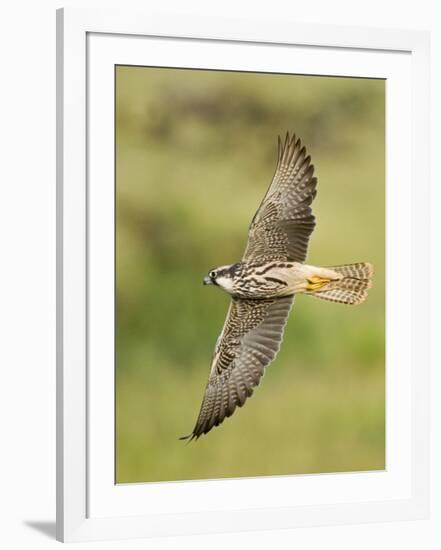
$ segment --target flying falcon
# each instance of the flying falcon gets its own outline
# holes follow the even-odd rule
[[[230,294],[232,298],[224,325],[215,347],[209,377],[198,418],[192,433],[181,438],[191,440],[207,433],[242,406],[258,384],[266,368],[274,359],[280,347],[284,330],[295,295],[301,293],[344,304],[359,304],[363,302],[371,285],[373,266],[367,262],[330,267],[318,267],[305,264],[309,238],[315,227],[315,218],[312,213],[311,204],[316,195],[317,178],[313,177],[314,168],[300,140],[287,134],[283,145],[279,136],[277,167],[271,183],[250,225],[248,242],[242,261],[211,270],[203,280],[204,284],[218,286]]]

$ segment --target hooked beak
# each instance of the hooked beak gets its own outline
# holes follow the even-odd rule
[[[205,285],[209,285],[214,283],[213,282],[211,278],[207,276],[205,276],[203,280],[203,284]]]

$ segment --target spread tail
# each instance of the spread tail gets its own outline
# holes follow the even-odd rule
[[[309,278],[306,294],[310,294],[322,299],[340,303],[355,305],[363,302],[367,298],[368,289],[372,287],[373,266],[369,263],[357,263],[347,265],[335,266],[324,268],[319,268],[317,274]]]

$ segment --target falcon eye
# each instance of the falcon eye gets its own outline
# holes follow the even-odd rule
[[[209,277],[212,279],[214,279],[216,276],[216,272],[214,271],[210,271],[209,273]]]

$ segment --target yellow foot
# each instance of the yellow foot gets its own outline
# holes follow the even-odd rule
[[[317,290],[321,288],[330,282],[330,279],[317,276],[313,276],[307,279],[307,285],[306,290],[309,291],[313,291]]]

